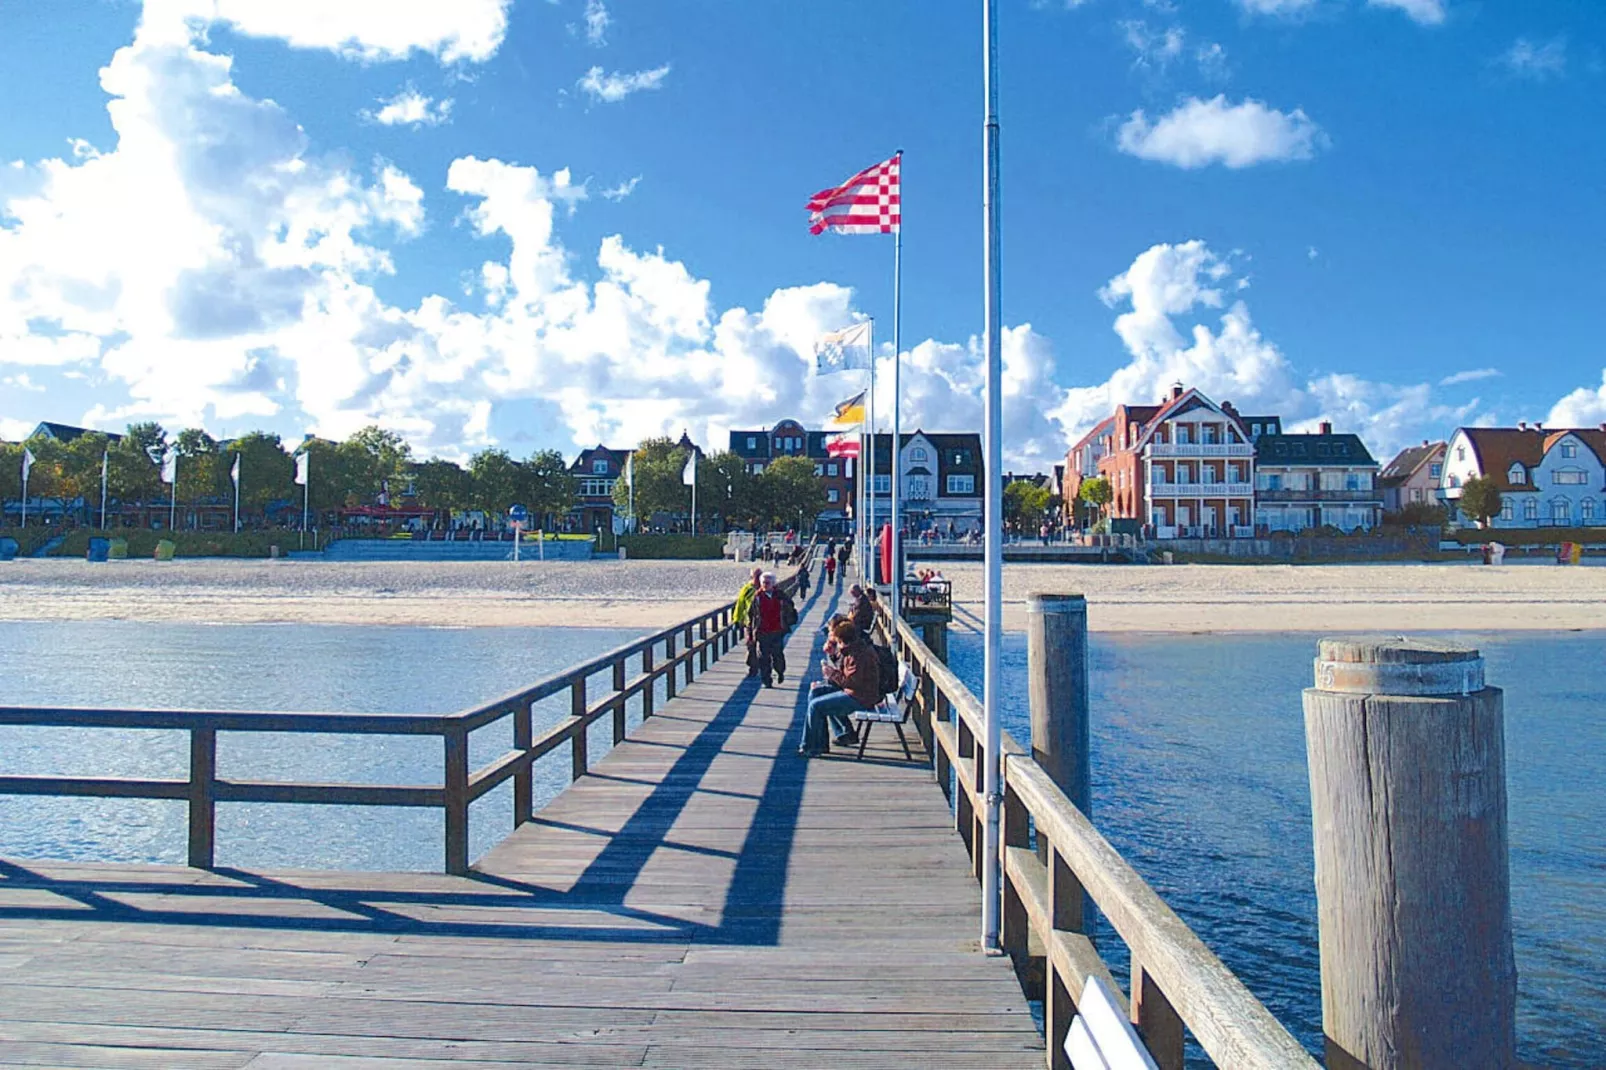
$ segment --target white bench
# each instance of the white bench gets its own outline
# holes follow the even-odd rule
[[[1157,1070],[1157,1066],[1126,1016],[1120,1011],[1115,995],[1102,980],[1088,976],[1076,1012],[1066,1036],[1064,1050],[1075,1070]]]
[[[851,715],[859,734],[858,758],[863,758],[871,728],[874,724],[889,724],[894,727],[907,759],[914,760],[914,756],[909,747],[903,726],[908,720],[912,705],[918,693],[920,677],[909,669],[908,664],[899,661],[899,685],[897,689],[883,698],[876,706],[868,710],[858,710]]]

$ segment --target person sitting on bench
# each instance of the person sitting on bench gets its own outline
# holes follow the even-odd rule
[[[879,676],[879,656],[851,621],[842,621],[832,625],[831,638],[836,641],[838,662],[833,665],[828,662],[823,669],[826,682],[841,689],[811,696],[806,716],[803,740],[798,752],[806,757],[814,757],[827,752],[828,722],[839,720],[845,724],[855,711],[873,709],[882,697]],[[836,742],[842,746],[852,728],[849,722],[848,732],[839,732]]]

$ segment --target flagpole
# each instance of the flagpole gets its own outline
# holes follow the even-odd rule
[[[178,480],[178,455],[175,449],[173,461],[173,478],[170,495],[170,515],[169,536],[176,534],[176,503]]]
[[[859,459],[860,477],[860,538],[858,570],[863,583],[868,583],[872,576],[868,560],[871,555],[873,516],[873,472],[874,426],[873,421],[874,389],[874,320],[871,316],[867,334],[868,356],[867,409],[861,421],[861,454]]]
[[[107,527],[106,522],[109,451],[103,451],[103,458],[101,488],[101,530],[105,531]]]
[[[900,149],[895,157],[898,161],[900,198],[898,227],[894,232],[893,339],[894,350],[892,436],[891,451],[890,546],[891,574],[888,579],[892,589],[888,609],[892,625],[890,638],[894,648],[899,647],[897,627],[901,597],[902,568],[901,551],[900,481],[901,471],[901,413],[900,408],[901,350],[901,160],[903,153]]]
[[[29,453],[26,446],[24,446],[24,459],[22,467],[22,502],[21,527],[26,528],[28,500],[28,481],[30,465],[28,459]]]
[[[233,522],[234,531],[237,535],[240,529],[239,512],[240,490],[240,459],[237,453],[234,468],[234,513]]]
[[[984,658],[985,814],[982,877],[983,950],[988,954],[1000,954],[1001,877],[1000,872],[1000,701],[1003,684],[1000,655],[1002,597],[1002,506],[1001,439],[1002,427],[1001,292],[998,87],[997,82],[997,0],[983,0],[985,130],[984,173],[985,294],[984,301],[986,370],[985,416],[984,595]]]
[[[869,448],[866,467],[868,491],[867,504],[867,553],[863,564],[866,581],[874,587],[877,574],[875,561],[876,523],[875,481],[876,471],[874,452],[876,444],[876,407],[875,398],[876,360],[872,337],[872,345],[870,351],[869,388],[867,416],[869,431]]]

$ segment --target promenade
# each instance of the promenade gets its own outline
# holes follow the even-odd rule
[[[892,732],[879,733],[861,762],[846,754],[806,762],[795,754],[807,680],[817,677],[817,633],[835,593],[816,590],[788,647],[793,672],[773,691],[746,677],[739,648],[717,662],[464,875],[241,870],[0,861],[0,1066],[407,1070],[438,1066],[892,1067],[1021,1068],[1043,1065],[1043,1043],[1008,961],[979,954],[978,890],[952,816],[925,763],[906,762]]]

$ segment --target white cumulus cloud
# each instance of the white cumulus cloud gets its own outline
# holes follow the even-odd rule
[[[1162,162],[1189,169],[1218,164],[1237,169],[1267,162],[1311,159],[1326,140],[1321,128],[1300,109],[1287,113],[1250,98],[1238,104],[1229,104],[1223,94],[1208,100],[1190,97],[1169,113],[1153,121],[1141,110],[1133,112],[1119,128],[1117,142],[1121,151],[1140,158]]]
[[[1567,63],[1566,39],[1558,36],[1546,42],[1536,43],[1526,38],[1518,38],[1508,50],[1499,57],[1498,63],[1514,76],[1539,81],[1564,75]]]
[[[441,125],[449,120],[453,103],[451,99],[436,100],[410,87],[399,92],[390,98],[379,101],[380,106],[377,110],[364,112],[364,117],[382,125],[403,125],[415,127]]]
[[[188,40],[189,26],[220,24],[248,36],[280,39],[295,48],[330,50],[345,56],[366,60],[401,60],[416,51],[434,55],[444,62],[482,62],[493,57],[505,36],[510,0],[256,0],[144,0],[143,19],[148,35],[159,35],[169,43]]]
[[[1558,427],[1587,427],[1606,426],[1606,371],[1603,371],[1601,384],[1597,389],[1583,388],[1576,389],[1558,401],[1552,408],[1546,419],[1547,426]]]
[[[1291,16],[1303,14],[1313,9],[1319,0],[1238,0],[1239,6],[1247,12],[1254,14],[1276,16]]]
[[[603,0],[586,0],[584,12],[584,21],[585,35],[589,43],[599,47],[605,44],[607,30],[612,21]]]
[[[601,66],[593,66],[578,82],[579,89],[594,100],[605,103],[617,103],[633,93],[660,89],[670,71],[670,64],[665,64],[660,67],[631,73],[619,72],[605,72]]]
[[[643,176],[637,175],[601,192],[602,197],[611,201],[620,201],[630,196],[635,190],[641,181]]]

